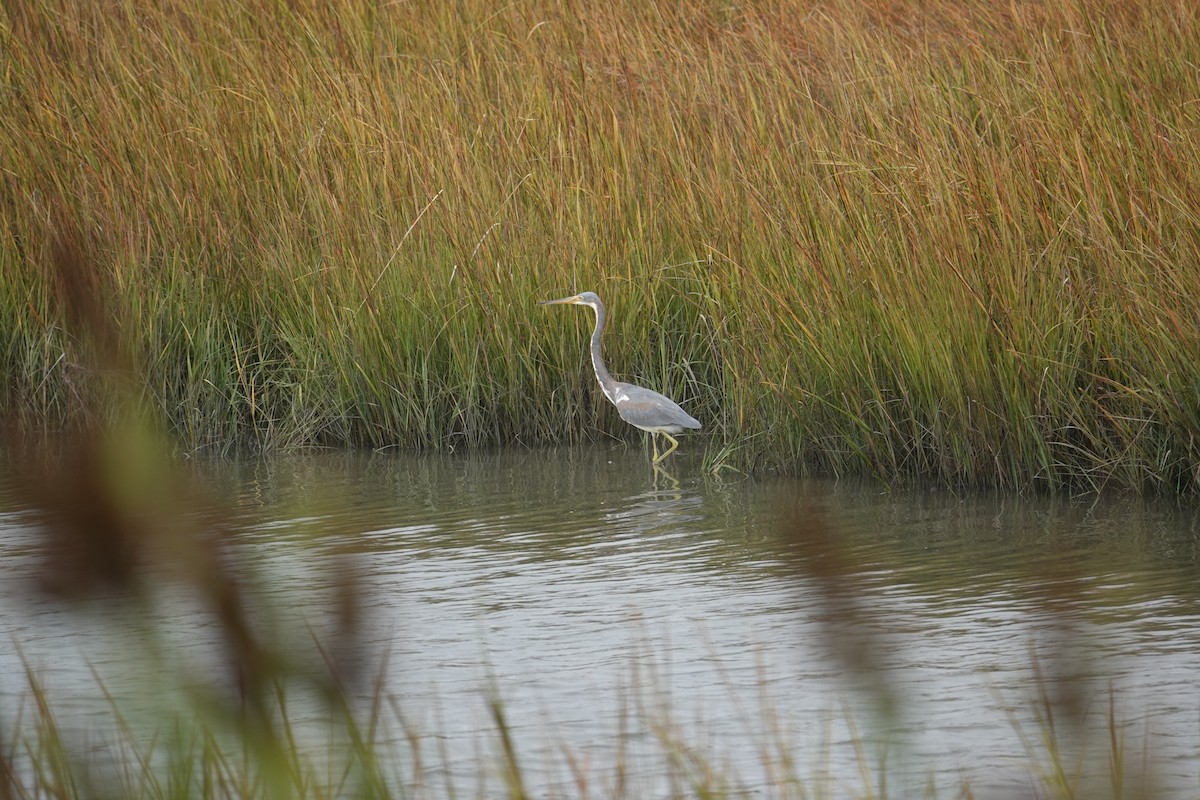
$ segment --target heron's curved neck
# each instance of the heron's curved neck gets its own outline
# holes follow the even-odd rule
[[[598,381],[609,400],[615,402],[614,392],[616,383],[608,371],[604,362],[601,350],[601,339],[606,320],[604,305],[598,303],[594,304],[588,303],[595,313],[596,320],[591,339],[591,354],[592,364]]]

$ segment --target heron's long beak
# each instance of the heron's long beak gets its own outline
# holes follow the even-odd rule
[[[537,305],[560,304],[564,304],[577,303],[579,299],[579,295],[574,295],[572,296],[558,299],[539,301]]]

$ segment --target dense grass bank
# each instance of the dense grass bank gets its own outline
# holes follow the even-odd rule
[[[582,311],[534,308],[535,299],[596,289],[614,314],[606,348],[614,374],[667,391],[705,423],[713,452],[728,444],[738,465],[862,472],[1024,488],[1109,485],[1164,492],[1195,492],[1200,461],[1200,14],[1191,1],[831,2],[510,3],[110,2],[90,4],[37,0],[0,9],[0,215],[0,395],[29,418],[57,427],[88,390],[90,363],[47,282],[55,237],[73,240],[125,354],[184,448],[334,444],[447,447],[550,442],[628,431],[602,401],[582,356],[589,319]]]

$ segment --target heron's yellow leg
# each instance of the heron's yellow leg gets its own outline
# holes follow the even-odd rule
[[[668,434],[662,432],[662,435],[671,442],[671,446],[660,454],[656,454],[652,463],[655,464],[659,463],[672,453],[679,446],[679,442],[675,438]]]
[[[659,460],[657,444],[657,435],[651,431],[651,440],[652,444],[653,454],[652,464],[656,464]]]

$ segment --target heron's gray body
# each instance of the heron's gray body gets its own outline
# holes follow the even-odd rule
[[[606,319],[605,309],[599,297],[593,292],[585,292],[571,297],[542,302],[542,304],[569,304],[588,305],[595,313],[596,321],[591,340],[591,360],[597,380],[606,397],[614,406],[623,420],[636,427],[651,434],[655,452],[654,463],[658,463],[678,447],[678,442],[672,436],[688,429],[698,429],[702,427],[700,422],[686,412],[674,401],[658,392],[642,387],[614,380],[608,372],[601,353],[601,338]],[[664,435],[671,443],[671,447],[659,456],[654,434]]]
[[[613,403],[622,419],[635,427],[651,433],[678,434],[687,429],[701,429],[701,423],[687,413],[674,401],[655,391],[628,383],[613,381],[611,385],[611,394],[605,389],[606,396]]]

